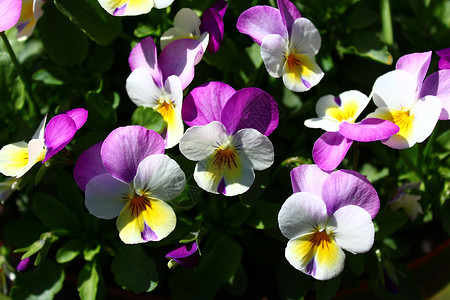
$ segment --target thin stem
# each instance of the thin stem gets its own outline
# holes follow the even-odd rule
[[[25,87],[26,92],[28,96],[29,97],[26,97],[29,107],[29,116],[33,118],[35,110],[34,105],[34,99],[30,83],[24,74],[21,66],[17,59],[17,58],[4,32],[1,32],[0,35],[4,43],[12,62],[13,62],[14,66]]]

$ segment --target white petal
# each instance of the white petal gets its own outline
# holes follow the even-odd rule
[[[262,41],[261,48],[261,56],[265,65],[266,69],[271,76],[276,78],[281,77],[286,59],[286,54],[288,51],[288,44],[286,40],[282,37],[276,34],[269,34],[264,37]]]
[[[321,44],[321,39],[320,35],[318,31],[311,21],[303,17],[295,20],[292,26],[292,31],[290,39],[290,48],[297,50],[294,52],[310,55],[308,56],[314,57],[318,52],[320,48]]]
[[[99,218],[106,219],[110,219],[117,217],[130,198],[134,196],[134,193],[130,186],[112,177],[109,173],[104,173],[106,174],[99,175],[91,179],[86,186],[85,193],[85,204],[89,212]]]
[[[274,158],[274,149],[272,144],[269,139],[258,131],[250,128],[246,128],[238,131],[232,138],[231,142],[238,150],[239,155],[248,159],[251,165],[254,170],[263,170],[269,167],[273,164]]]
[[[339,131],[339,124],[341,123],[336,120],[332,120],[325,118],[312,118],[304,121],[304,125],[307,127],[312,128],[320,128],[326,131],[331,132],[335,132]]]
[[[375,81],[372,92],[374,102],[379,107],[387,107],[399,110],[410,110],[416,100],[415,96],[417,87],[416,80],[410,73],[402,70],[394,70],[381,76]]]
[[[169,29],[163,33],[160,39],[160,43],[161,49],[162,50],[171,42],[180,39],[189,38],[193,38],[193,37],[192,33],[185,30],[182,28],[174,27]]]
[[[5,145],[0,151],[0,173],[6,176],[10,176],[15,177],[22,172],[23,169],[27,166],[28,162],[28,144],[24,141],[16,143]]]
[[[179,10],[175,16],[174,21],[174,27],[178,28],[191,33],[195,36],[199,36],[200,34],[200,29],[199,29],[201,22],[200,18],[198,17],[194,11],[188,8],[183,8]]]
[[[44,138],[44,134],[45,126],[47,116],[46,114],[43,120],[42,120],[35,133],[33,134],[32,139],[42,139]]]
[[[323,71],[309,55],[295,52],[291,52],[286,60],[283,70],[283,76],[282,76],[284,85],[290,90],[297,92],[302,92],[307,91],[311,88],[316,85],[320,82],[324,75]]]
[[[165,8],[172,4],[172,2],[175,0],[153,0],[155,8],[160,9]]]
[[[284,236],[290,239],[298,237],[305,234],[312,233],[316,227],[323,227],[326,223],[327,217],[327,212],[325,204],[322,199],[312,193],[304,192],[300,192],[292,195],[286,200],[282,206],[278,215],[278,221],[280,229]]]
[[[205,158],[214,153],[217,146],[226,143],[229,139],[227,132],[225,128],[222,123],[215,121],[203,126],[195,126],[188,128],[180,141],[179,146],[181,152],[187,159],[195,161],[199,161]]]
[[[436,125],[440,115],[442,108],[442,101],[438,97],[434,96],[426,96],[416,102],[410,112],[410,113],[414,118],[414,128],[417,132],[417,142],[420,143],[424,141],[432,132]]]
[[[364,253],[370,250],[374,242],[375,231],[371,216],[367,211],[360,207],[352,205],[348,205],[338,209],[333,215],[329,222],[330,225],[335,226],[335,229],[333,230],[334,238],[339,246],[348,251],[354,254],[359,253]]]
[[[138,106],[150,107],[154,107],[159,104],[159,100],[163,95],[163,90],[155,84],[152,77],[147,69],[143,68],[137,68],[129,75],[126,81],[126,88],[128,95],[133,102]]]
[[[139,164],[136,175],[134,179],[134,188],[139,194],[165,201],[171,200],[180,194],[183,190],[185,186],[185,175],[177,163],[172,159],[166,155],[162,154],[155,154],[147,157]]]

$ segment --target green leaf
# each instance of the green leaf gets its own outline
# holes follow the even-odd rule
[[[87,58],[86,61],[87,69],[92,73],[98,73],[102,74],[109,70],[111,67],[114,61],[114,53],[112,49],[110,48],[98,48],[93,51],[92,50],[90,54]]]
[[[49,67],[47,68],[41,69],[34,73],[32,77],[33,81],[38,82],[40,82],[46,85],[61,85],[66,84],[73,81],[72,76],[72,75],[63,68],[59,67]]]
[[[100,6],[97,0],[79,0],[75,1],[69,0],[55,0],[56,7],[64,14],[90,38],[101,46],[107,46],[114,41],[114,40],[122,31],[122,24],[120,19],[109,14]]]
[[[90,124],[90,127],[101,128],[109,129],[115,127],[117,119],[116,113],[112,106],[114,104],[109,101],[102,95],[94,91],[90,91],[85,95],[87,105],[87,109],[89,113],[88,123]]]
[[[378,21],[379,20],[379,16],[377,12],[369,9],[355,9],[350,16],[346,19],[346,23],[349,28],[358,29],[364,28],[369,26]]]
[[[100,278],[98,267],[95,261],[93,261],[85,264],[84,266],[78,275],[78,288],[77,288],[81,300],[93,300],[97,299],[97,294],[98,286]]]
[[[119,245],[111,265],[111,269],[114,275],[116,283],[123,287],[125,289],[138,293],[147,292],[155,289],[158,283],[158,274],[155,263],[143,250],[140,245]]]
[[[308,276],[294,268],[284,259],[282,259],[277,269],[277,287],[280,294],[283,298],[281,299],[287,299],[298,300],[303,299],[309,288],[313,285],[313,281],[312,277]]]
[[[437,141],[444,149],[449,150],[450,150],[450,131],[446,131],[440,135],[437,139]]]
[[[84,204],[84,198],[82,193],[76,183],[72,174],[64,171],[59,171],[58,176],[58,180],[56,186],[57,193],[58,197],[71,211],[77,215],[80,219],[86,215],[86,210]]]
[[[278,227],[277,217],[279,211],[281,207],[281,203],[269,203],[266,201],[260,201],[256,202],[248,219],[247,220],[247,224],[258,229],[267,229],[274,228]]]
[[[12,299],[21,300],[27,299],[28,300],[45,300],[52,299],[62,288],[64,280],[64,273],[61,267],[57,264],[48,260],[44,260],[39,266],[24,273],[18,273],[11,291],[10,295]]]
[[[251,209],[246,207],[240,203],[235,203],[226,210],[224,214],[224,223],[229,226],[234,227],[238,227],[242,225],[250,214],[251,210]]]
[[[347,43],[350,46],[345,46],[338,42],[337,46],[337,50],[342,54],[350,54],[355,55],[366,58],[383,63],[388,65],[392,64],[393,59],[391,54],[390,54],[386,45],[384,45],[373,37],[376,35],[374,32],[356,32],[355,34],[351,35]]]
[[[63,66],[72,66],[81,64],[87,56],[88,50],[88,42],[84,34],[53,6],[47,5],[43,15],[39,20],[38,25],[44,47],[53,62]]]
[[[83,253],[84,258],[86,261],[90,261],[94,258],[96,254],[100,252],[101,248],[101,245],[97,243],[91,243],[84,248]]]
[[[332,279],[324,281],[315,281],[316,295],[316,299],[319,300],[327,300],[332,299],[340,287],[342,276],[339,276]]]
[[[247,277],[245,272],[241,265],[237,270],[235,275],[230,278],[228,282],[224,285],[224,288],[230,293],[235,296],[240,296],[244,294],[246,292],[248,283]]]
[[[78,220],[76,216],[71,212],[69,208],[57,199],[49,196],[45,194],[38,193],[32,198],[34,210],[36,215],[43,223],[46,226],[50,229],[57,230],[64,230],[70,232],[76,232],[80,230],[80,225]]]
[[[71,239],[59,248],[56,254],[56,261],[59,263],[66,263],[73,260],[74,259],[80,254],[84,247],[84,244],[82,240],[78,239]]]
[[[154,108],[139,106],[132,115],[131,122],[134,125],[139,125],[155,131],[161,133],[165,126],[165,122],[161,114],[153,109]]]
[[[408,217],[403,213],[390,210],[383,210],[375,217],[374,222],[376,222],[378,229],[375,236],[375,240],[382,240],[396,231],[400,228],[408,221]]]

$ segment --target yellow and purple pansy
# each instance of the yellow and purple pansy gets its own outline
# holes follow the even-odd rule
[[[78,185],[85,193],[85,204],[89,212],[98,218],[107,219],[117,218],[116,224],[120,238],[124,243],[131,244],[161,240],[171,233],[176,225],[176,216],[172,208],[167,202],[180,194],[185,186],[185,175],[177,163],[168,156],[163,154],[165,149],[164,139],[157,133],[140,126],[128,126],[118,128],[112,131],[103,142],[97,143],[81,154],[76,163],[74,171],[74,178]]]
[[[160,9],[168,7],[175,0],[98,0],[99,4],[110,14],[116,16],[132,16],[144,14],[148,13],[154,7]]]
[[[297,92],[303,92],[318,84],[323,77],[324,73],[314,60],[314,56],[318,53],[321,45],[321,38],[319,32],[309,19],[303,18],[294,4],[286,0],[277,0],[278,9],[268,6],[255,6],[243,12],[239,17],[237,23],[237,28],[240,32],[249,36],[261,47],[261,56],[265,65],[266,69],[271,76],[277,78],[282,76],[284,85],[290,90]]]
[[[42,16],[43,12],[42,7],[46,0],[23,0],[22,4],[22,8],[20,18],[16,26],[18,30],[17,35],[17,40],[24,40],[28,38],[32,33],[36,25],[38,19]]]
[[[359,173],[349,170],[342,170],[331,173],[323,171],[315,165],[301,165],[291,171],[291,179],[294,193],[283,203],[278,216],[278,221],[281,232],[289,239],[285,252],[286,258],[293,267],[319,280],[328,280],[340,274],[344,268],[345,258],[344,250],[348,251],[353,254],[364,253],[370,250],[374,242],[375,229],[372,220],[378,212],[380,204],[378,196],[375,190],[367,179]]]
[[[219,82],[208,82],[196,88],[186,97],[182,112],[183,120],[191,127],[187,129],[180,142],[180,151],[187,158],[194,161],[198,161],[194,173],[194,179],[201,188],[209,192],[232,196],[246,192],[252,184],[255,178],[254,170],[263,170],[271,166],[274,159],[274,149],[268,137],[278,125],[278,110],[276,102],[269,94],[257,88],[246,88],[236,91],[225,83]]]

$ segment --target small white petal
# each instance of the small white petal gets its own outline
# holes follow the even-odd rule
[[[154,107],[159,104],[158,100],[162,97],[164,93],[162,89],[156,85],[150,73],[147,69],[143,68],[137,68],[129,75],[126,81],[126,88],[128,95],[133,102],[138,106],[150,107]]]
[[[282,37],[276,34],[269,34],[264,37],[262,41],[261,48],[261,56],[265,65],[266,69],[271,76],[276,78],[281,77],[286,59],[286,53],[288,53],[288,44],[286,40]]]
[[[416,100],[415,96],[417,87],[416,79],[408,72],[401,70],[395,70],[378,77],[374,84],[372,92],[374,102],[379,107],[386,107],[398,110],[410,110]]]
[[[272,144],[269,139],[258,131],[250,128],[240,130],[232,137],[231,142],[235,147],[239,149],[238,152],[241,157],[244,157],[249,160],[254,170],[263,170],[269,167],[273,164],[274,158],[274,149]]]
[[[311,21],[303,17],[295,20],[292,26],[292,31],[290,39],[290,48],[295,49],[297,53],[301,53],[314,57],[318,52],[320,48],[321,44],[321,39],[320,35],[318,31]]]
[[[414,105],[410,112],[414,119],[414,128],[417,132],[417,142],[420,143],[424,141],[428,136],[430,136],[437,123],[440,114],[442,109],[442,101],[438,97],[434,96],[425,96],[417,101]]]

